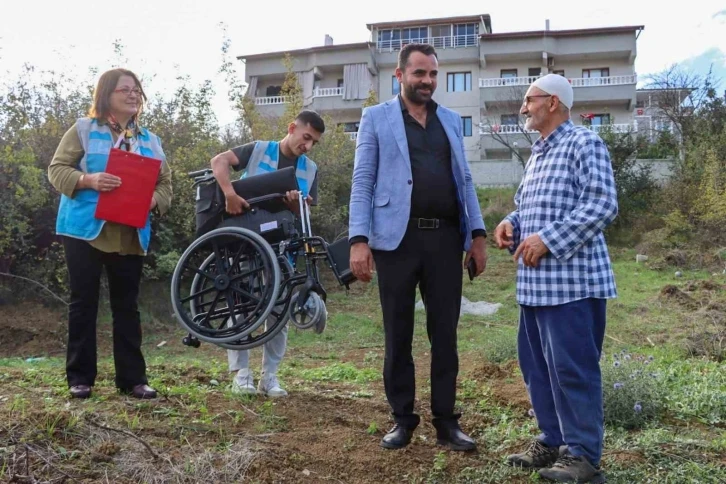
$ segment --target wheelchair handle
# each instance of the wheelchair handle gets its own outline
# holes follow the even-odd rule
[[[194,178],[212,173],[212,169],[208,168],[207,168],[205,169],[204,169],[187,173],[188,177],[190,178]]]

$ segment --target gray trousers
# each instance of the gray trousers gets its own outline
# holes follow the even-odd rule
[[[286,350],[288,329],[288,324],[285,324],[281,330],[270,340],[263,345],[262,370],[262,375],[271,375],[276,374]],[[249,368],[249,354],[250,350],[227,350],[229,371],[234,372]],[[274,316],[269,316],[266,322],[265,327],[269,324],[273,324],[275,320]]]

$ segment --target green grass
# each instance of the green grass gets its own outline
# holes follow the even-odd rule
[[[178,345],[183,332],[172,324],[155,323],[145,327],[145,353],[151,384],[161,392],[161,398],[152,402],[136,401],[115,393],[111,355],[103,354],[99,361],[99,378],[93,397],[83,402],[68,400],[63,358],[47,358],[28,362],[23,358],[0,358],[0,439],[11,443],[0,447],[0,480],[9,480],[11,467],[22,460],[22,442],[32,443],[55,466],[75,476],[87,475],[100,480],[122,476],[142,483],[162,474],[211,477],[211,469],[228,471],[234,460],[244,463],[242,442],[261,444],[256,459],[267,459],[258,468],[253,464],[241,474],[230,471],[216,480],[245,478],[251,482],[269,481],[261,469],[277,462],[281,480],[297,481],[306,469],[316,479],[364,482],[376,476],[345,474],[333,464],[338,446],[365,462],[375,462],[389,454],[378,454],[377,441],[389,425],[381,375],[383,360],[383,332],[377,285],[354,285],[350,295],[330,288],[328,326],[322,335],[290,328],[287,354],[279,375],[292,397],[282,402],[231,394],[225,351],[204,343],[199,350]],[[685,271],[682,278],[674,278],[675,269],[654,270],[647,264],[635,264],[635,251],[612,249],[619,298],[609,302],[605,356],[624,349],[635,355],[653,355],[652,371],[659,374],[665,414],[637,430],[625,430],[617,425],[607,425],[603,465],[610,483],[726,483],[726,363],[689,356],[683,345],[701,313],[660,295],[664,286],[673,285],[700,301],[723,301],[725,291],[701,292],[689,290],[689,283],[708,280],[724,286],[726,278],[701,271]],[[385,466],[396,466],[402,482],[475,483],[538,482],[536,475],[504,466],[505,455],[524,446],[537,431],[535,420],[526,416],[526,410],[501,399],[501,387],[522,381],[516,366],[516,338],[519,312],[514,295],[515,266],[508,254],[490,247],[488,270],[472,283],[464,280],[464,294],[469,300],[502,303],[500,310],[492,316],[463,316],[459,324],[459,356],[461,369],[457,404],[463,413],[462,425],[479,443],[479,454],[466,457],[440,449],[424,438],[425,425],[415,443],[419,450],[399,454]],[[160,453],[171,459],[151,467],[148,454],[138,443],[114,432],[106,435],[88,424],[88,417],[144,437]],[[416,313],[414,344],[416,370],[427,374],[430,354],[423,311]],[[122,449],[108,461],[97,461],[97,448],[104,440],[121,444]],[[506,210],[506,198],[514,193],[503,190],[491,194],[493,218]],[[416,397],[425,408],[430,394],[429,380],[419,378]],[[476,373],[485,363],[500,368],[501,376],[489,376]],[[250,361],[258,377],[262,350],[251,351]],[[261,436],[282,436],[272,446],[260,440]],[[46,480],[60,477],[46,465]],[[30,466],[41,478],[40,465]],[[170,343],[157,349],[155,345],[162,340]],[[334,438],[346,431],[343,442]],[[316,454],[307,447],[316,443]],[[319,446],[328,439],[330,448]]]

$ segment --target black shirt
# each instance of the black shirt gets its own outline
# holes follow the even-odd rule
[[[427,105],[426,127],[422,126],[408,111],[400,96],[399,98],[406,134],[412,174],[411,218],[430,218],[447,219],[457,225],[459,220],[459,210],[456,191],[456,187],[451,166],[451,145],[444,129],[436,113],[437,103],[432,100]]]
[[[432,100],[427,104],[426,128],[422,126],[409,113],[399,93],[398,98],[403,115],[412,172],[411,218],[432,218],[447,219],[459,224],[459,207],[457,197],[457,189],[451,165],[451,146],[447,135],[436,113],[438,104]],[[364,236],[357,236],[350,239],[350,245],[360,242],[367,242],[368,238]],[[486,236],[486,230],[477,229],[472,232],[472,237]]]
[[[232,151],[240,162],[232,167],[236,171],[240,171],[245,169],[253,152],[256,142],[251,142],[232,149]],[[297,167],[297,158],[288,158],[280,149],[279,151],[278,169],[283,169],[289,167]],[[317,172],[309,194],[312,199],[311,205],[317,205],[318,199],[317,189],[318,183],[318,175]]]

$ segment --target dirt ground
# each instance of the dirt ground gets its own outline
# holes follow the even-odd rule
[[[417,411],[422,415],[422,423],[416,431],[414,443],[404,450],[390,452],[380,448],[379,441],[391,424],[389,408],[385,401],[382,381],[362,385],[343,382],[304,382],[304,388],[291,391],[288,398],[275,400],[269,416],[257,410],[266,399],[254,396],[251,400],[232,401],[222,393],[209,393],[206,403],[207,413],[219,416],[228,440],[246,443],[253,455],[245,472],[246,478],[253,482],[317,482],[382,483],[420,480],[430,473],[435,460],[443,448],[436,445],[435,431],[430,422],[428,378],[429,364],[418,363],[417,368]],[[67,315],[62,310],[33,309],[29,306],[5,306],[0,321],[0,357],[64,356]],[[86,452],[79,462],[63,468],[88,477],[81,482],[102,482],[98,462],[148,461],[141,445],[121,435],[91,445],[92,431],[85,434],[77,429],[65,437],[64,448]],[[500,366],[467,358],[461,362],[460,377],[489,383],[495,403],[515,407],[525,419],[529,404],[522,380],[511,375],[516,365]],[[163,420],[143,419],[146,424],[134,432],[173,461],[181,462],[186,458],[180,447],[173,445],[180,440],[179,429],[164,425]],[[189,407],[182,397],[163,396],[143,407],[141,414],[153,415],[163,412],[183,412]],[[482,465],[480,452],[467,453],[447,452],[445,473],[456,473],[462,469]],[[209,383],[209,375],[197,368],[174,370],[163,365],[155,367],[155,373],[175,376],[187,382]],[[197,448],[215,448],[220,432],[197,426],[195,431],[184,435]],[[98,390],[111,404],[106,410],[96,412],[99,418],[117,414],[120,406],[132,411],[134,402],[124,401],[109,387]],[[19,387],[11,388],[13,379],[21,379],[23,368],[4,368],[7,377],[0,381],[0,394],[19,393]],[[338,362],[360,365],[371,348],[342,351]],[[180,351],[194,351],[220,358],[219,350],[207,344],[196,350],[182,347],[176,331],[168,343]],[[481,416],[470,413],[462,418],[462,426],[469,431],[487,424]],[[26,395],[30,400],[47,396],[50,390],[39,388],[25,389]],[[242,411],[244,418],[236,422],[226,416],[230,410]],[[83,402],[69,401],[68,408],[82,409]],[[367,389],[368,397],[355,397],[355,390]],[[416,355],[416,361],[428,361],[430,357],[428,353]],[[40,422],[48,418],[39,408],[35,417]],[[306,367],[318,366],[320,361],[307,359]],[[292,346],[287,357],[294,359],[298,350]],[[107,344],[110,338],[98,337],[99,344]],[[101,347],[98,352],[108,354],[110,348]]]

